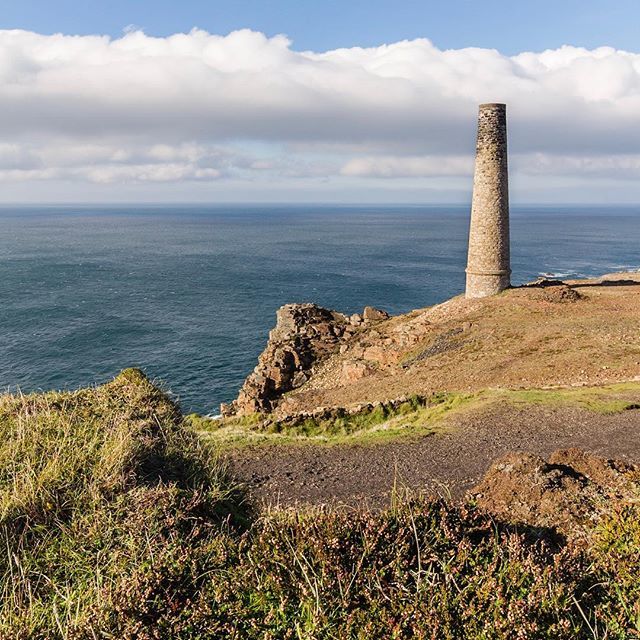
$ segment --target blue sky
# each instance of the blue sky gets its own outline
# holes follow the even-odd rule
[[[497,0],[403,1],[271,0],[185,1],[149,0],[0,2],[0,202],[121,201],[214,201],[468,202],[470,197],[477,104],[485,101],[508,102],[512,200],[516,202],[640,202],[640,0],[503,2]]]
[[[353,46],[372,46],[404,39],[428,37],[440,48],[459,48],[469,46],[496,48],[507,54],[558,47],[565,43],[592,48],[603,45],[634,51],[640,46],[640,2],[633,0],[299,0],[105,0],[31,0],[9,1],[0,2],[0,19],[2,28],[20,28],[46,33],[88,34],[103,33],[118,36],[127,25],[136,25],[152,35],[164,36],[196,26],[212,33],[223,34],[236,29],[249,28],[271,35],[285,33],[293,40],[295,49],[312,49],[316,51]]]

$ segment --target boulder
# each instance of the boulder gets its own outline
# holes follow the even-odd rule
[[[347,361],[342,364],[341,377],[342,381],[346,383],[355,382],[373,373],[376,370],[369,364],[362,361]]]
[[[364,349],[363,356],[365,360],[376,362],[384,366],[396,364],[398,362],[400,355],[398,352],[392,350],[391,348],[380,345],[373,345]]]
[[[363,317],[365,322],[378,322],[386,320],[390,318],[390,315],[385,311],[369,306],[365,306],[363,313]]]

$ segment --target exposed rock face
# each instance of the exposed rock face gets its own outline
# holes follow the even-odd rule
[[[352,360],[348,360],[342,363],[341,380],[347,383],[354,382],[363,378],[372,373],[374,369],[371,365],[362,361]]]
[[[311,303],[285,305],[278,310],[276,326],[270,333],[267,346],[259,358],[258,365],[246,380],[236,400],[229,405],[221,405],[222,415],[243,415],[272,412],[283,394],[304,384],[313,373],[316,365],[339,349],[341,342],[351,337],[361,326],[387,319],[389,314],[368,306],[362,315],[356,314],[350,317]]]
[[[564,533],[573,535],[596,523],[599,519],[616,501],[636,498],[640,480],[640,470],[635,466],[622,462],[604,459],[577,449],[555,451],[547,461],[538,456],[527,453],[511,453],[494,462],[481,482],[469,492],[479,505],[504,520],[539,527],[552,527]]]
[[[386,320],[390,317],[388,313],[382,310],[377,309],[373,307],[368,306],[364,308],[363,314],[363,318],[365,322],[374,322]]]
[[[501,295],[482,299],[469,299],[459,296],[431,308],[419,309],[379,322],[366,322],[361,309],[345,320],[345,333],[331,343],[333,352],[308,368],[300,367],[298,377],[280,388],[293,387],[281,396],[275,386],[283,371],[269,375],[266,371],[269,358],[273,361],[275,350],[270,346],[271,356],[264,355],[257,373],[270,379],[258,383],[258,376],[253,373],[242,394],[243,412],[253,410],[270,411],[274,405],[278,416],[312,410],[319,406],[345,406],[407,395],[429,395],[435,391],[479,391],[488,387],[533,388],[610,384],[640,379],[639,335],[636,329],[640,306],[640,274],[625,273],[587,281],[569,280],[565,282],[544,280],[509,289]],[[224,415],[234,414],[234,405],[225,407]],[[246,400],[256,399],[252,407]]]

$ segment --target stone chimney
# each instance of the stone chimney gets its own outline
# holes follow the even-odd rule
[[[496,294],[510,286],[510,251],[507,150],[506,105],[497,103],[480,104],[479,110],[475,168],[466,275],[466,298],[479,298]]]

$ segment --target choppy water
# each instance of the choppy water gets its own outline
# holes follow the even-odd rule
[[[286,302],[313,301],[351,314],[369,303],[397,313],[439,302],[463,290],[468,218],[468,207],[272,206],[176,207],[91,207],[0,207],[0,388],[20,386],[23,390],[73,388],[107,380],[126,366],[141,366],[151,376],[162,379],[179,398],[185,410],[216,411],[218,403],[232,399],[264,345],[277,307]],[[640,207],[531,207],[512,210],[512,262],[514,283],[529,281],[544,272],[578,277],[640,266]]]

